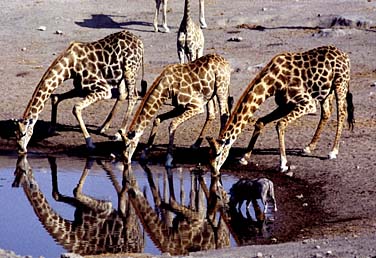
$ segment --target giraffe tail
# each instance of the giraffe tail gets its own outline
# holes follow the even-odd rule
[[[145,79],[144,81],[144,53],[142,56],[142,72],[141,87],[141,91],[138,92],[138,96],[141,98],[143,98],[145,96],[147,89],[147,83]]]
[[[355,122],[354,113],[353,97],[352,93],[348,92],[347,93],[346,97],[347,105],[347,110],[348,116],[347,120],[349,125],[349,129],[352,131],[353,131]]]

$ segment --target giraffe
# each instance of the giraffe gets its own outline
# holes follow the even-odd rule
[[[24,112],[22,119],[16,120],[16,134],[18,149],[18,153],[26,153],[28,144],[32,136],[34,126],[47,101],[51,97],[52,107],[51,120],[52,128],[56,126],[57,108],[58,104],[63,100],[75,97],[80,97],[84,98],[74,105],[73,112],[81,128],[88,149],[94,149],[95,147],[89,134],[82,117],[82,110],[94,103],[100,100],[113,98],[117,98],[114,106],[103,125],[98,129],[103,134],[109,127],[112,119],[119,107],[119,104],[127,98],[129,99],[127,110],[120,130],[124,131],[127,126],[128,119],[138,98],[136,90],[136,77],[141,65],[143,68],[143,43],[140,38],[127,31],[121,31],[94,42],[72,42],[67,49],[62,52],[53,62],[49,67],[38,84]],[[51,95],[64,81],[69,79],[73,79],[74,89],[60,95]],[[142,91],[146,91],[146,82],[142,80]],[[116,134],[115,138],[121,136]]]
[[[156,5],[153,23],[155,33],[159,31],[158,26],[158,18],[161,4],[163,3],[163,27],[165,32],[169,34],[170,30],[167,24],[167,6],[168,0],[155,0]],[[199,0],[199,15],[200,27],[203,29],[207,28],[205,17],[204,0]]]
[[[138,253],[143,252],[145,240],[135,211],[129,201],[126,193],[129,183],[132,184],[131,180],[126,182],[123,187],[119,186],[113,173],[109,175],[112,180],[119,197],[118,203],[118,210],[114,209],[110,201],[97,200],[82,193],[82,188],[86,177],[89,172],[92,165],[91,161],[87,162],[80,180],[74,192],[74,197],[65,196],[59,193],[57,181],[57,167],[55,158],[49,158],[52,175],[53,195],[56,201],[67,203],[75,207],[75,216],[73,221],[64,218],[56,211],[51,207],[44,194],[40,189],[37,182],[34,177],[32,169],[25,154],[18,157],[15,175],[15,179],[12,185],[14,187],[22,186],[25,193],[39,220],[48,233],[62,246],[69,252],[71,252],[82,255],[96,255],[106,253],[116,253],[125,252]]]
[[[166,164],[168,166],[172,166],[172,152],[174,136],[176,130],[179,125],[190,118],[204,112],[204,106],[207,105],[207,118],[202,129],[200,134],[193,147],[198,148],[202,141],[209,121],[215,120],[215,114],[214,97],[216,97],[219,103],[221,119],[221,129],[228,118],[229,113],[228,100],[229,100],[230,66],[228,62],[222,57],[216,54],[208,54],[190,63],[184,64],[175,64],[167,66],[155,80],[148,90],[137,110],[129,127],[128,134],[122,134],[124,145],[123,155],[126,163],[130,163],[133,154],[144,131],[158,111],[158,110],[168,99],[172,99],[172,103],[175,108],[167,113],[158,115],[154,121],[150,136],[145,151],[147,152],[153,144],[159,124],[163,121],[170,118],[174,118],[170,124],[169,129],[169,143]]]
[[[181,22],[177,36],[177,50],[180,63],[184,63],[184,55],[186,55],[188,62],[193,61],[203,55],[204,45],[204,37],[203,33],[201,29],[192,19],[190,15],[190,4],[189,0],[185,0],[184,13],[183,18]]]
[[[280,150],[280,169],[283,173],[288,170],[284,138],[285,130],[288,124],[306,114],[315,112],[317,101],[321,106],[321,118],[313,138],[304,151],[308,153],[312,152],[315,148],[321,133],[332,112],[333,97],[336,96],[337,110],[337,128],[333,146],[329,155],[329,159],[335,159],[339,149],[339,142],[347,110],[349,127],[352,131],[354,123],[354,108],[352,100],[352,95],[349,91],[350,71],[350,61],[348,55],[334,46],[323,46],[299,53],[285,53],[277,55],[271,60],[249,84],[239,99],[232,113],[225,126],[220,133],[219,139],[207,138],[211,147],[210,164],[213,173],[217,174],[228,156],[231,147],[244,127],[249,123],[254,113],[267,98],[274,96],[278,108],[271,113],[257,120],[254,131],[245,154],[239,162],[246,165],[259,135],[266,124],[277,120],[277,128]]]
[[[230,246],[230,238],[228,229],[223,221],[221,217],[217,218],[217,213],[221,208],[221,204],[216,197],[216,193],[211,191],[208,200],[208,206],[212,207],[203,214],[194,207],[187,207],[179,203],[173,198],[169,198],[169,201],[162,200],[154,182],[152,171],[147,167],[146,163],[141,164],[147,175],[148,181],[155,205],[158,210],[169,210],[175,214],[171,225],[167,223],[159,216],[159,212],[154,209],[145,197],[143,193],[136,187],[131,187],[128,191],[129,198],[146,232],[157,247],[164,253],[168,252],[172,255],[186,255],[190,252],[228,247]],[[211,184],[210,188],[216,190],[215,184],[219,184],[219,180],[213,180]],[[197,191],[199,190],[191,185],[191,191]],[[171,168],[166,168],[167,173],[171,174]],[[169,193],[173,192],[172,188]]]

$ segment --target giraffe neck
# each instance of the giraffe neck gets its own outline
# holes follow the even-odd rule
[[[136,112],[132,121],[129,127],[129,132],[136,132],[137,135],[141,136],[147,126],[149,125],[153,118],[157,113],[159,109],[167,100],[170,96],[170,90],[167,86],[166,88],[161,81],[164,76],[163,72],[154,82],[144,97]]]
[[[47,70],[41,79],[36,88],[29,103],[24,112],[23,117],[24,119],[31,118],[36,120],[43,109],[46,101],[47,101],[54,90],[64,81],[71,77],[71,72],[69,68],[71,64],[72,60],[69,49],[71,46],[69,48],[57,57]]]
[[[262,103],[268,98],[274,95],[276,91],[276,87],[274,83],[272,83],[274,78],[276,77],[274,72],[269,69],[270,65],[271,64],[267,64],[264,68],[250,83],[247,88],[239,99],[231,115],[223,129],[220,133],[220,139],[226,140],[230,141],[230,146],[234,142],[243,129],[247,124]]]
[[[183,20],[188,21],[186,20],[191,19],[190,12],[190,2],[189,0],[185,0],[184,11],[184,13]]]

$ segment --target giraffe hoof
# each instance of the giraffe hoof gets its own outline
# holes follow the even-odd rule
[[[163,26],[164,30],[164,33],[170,33],[170,29],[166,26]]]
[[[244,157],[240,159],[239,162],[241,165],[248,165],[248,162]]]
[[[118,131],[115,135],[111,136],[110,135],[110,140],[115,141],[121,141],[122,139],[122,138],[119,132]]]
[[[172,164],[173,158],[171,154],[167,154],[166,162],[165,163],[165,167],[168,168],[172,168],[173,166],[173,162]]]
[[[303,149],[303,153],[306,154],[311,154],[311,150],[309,146],[307,146]]]
[[[289,170],[289,166],[285,165],[284,165],[280,167],[280,172],[285,173]]]
[[[336,159],[337,158],[337,154],[334,152],[330,152],[328,156],[328,158],[332,160],[332,159]]]

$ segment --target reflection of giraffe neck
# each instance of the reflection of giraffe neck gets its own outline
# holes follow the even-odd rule
[[[70,50],[73,44],[73,42],[60,56],[58,56],[45,73],[37,86],[28,105],[24,111],[23,118],[30,118],[37,119],[40,112],[43,110],[45,103],[49,98],[53,91],[64,81],[71,78],[71,72],[69,68],[72,64],[72,58]]]
[[[75,242],[71,240],[75,238],[75,237],[69,229],[72,228],[72,222],[63,218],[55,211],[51,207],[44,195],[40,190],[35,180],[29,178],[29,181],[23,183],[23,188],[26,195],[33,209],[39,220],[43,226],[49,233],[53,238],[68,249],[72,251]]]
[[[239,99],[231,115],[223,129],[220,134],[220,139],[229,140],[232,144],[237,138],[245,126],[253,116],[253,115],[262,103],[268,98],[274,95],[276,90],[275,85],[270,83],[272,77],[278,75],[278,71],[275,66],[271,66],[270,62],[249,84]]]

